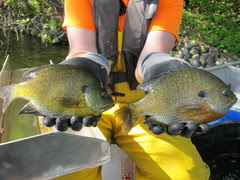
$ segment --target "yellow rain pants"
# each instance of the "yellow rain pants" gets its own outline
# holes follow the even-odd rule
[[[112,109],[102,113],[102,119],[98,122],[98,126],[109,142],[114,141],[122,150],[126,152],[136,165],[135,176],[135,180],[209,180],[210,172],[208,166],[203,162],[194,145],[192,144],[190,139],[179,136],[170,136],[165,133],[157,136],[147,129],[147,125],[143,124],[144,118],[139,118],[138,120],[132,129],[128,134],[124,134],[121,130],[122,121],[117,120],[114,115],[115,111],[128,103],[138,100],[144,96],[143,92],[138,90],[130,91],[127,82],[122,82],[124,83],[115,84],[115,91],[125,93],[125,97],[119,97],[115,98],[116,104]],[[80,170],[81,171],[55,178],[55,180],[97,180],[101,179],[101,167],[89,169]],[[121,55],[121,49],[122,45],[120,40],[118,46],[119,52],[119,58],[114,71],[116,72],[125,71],[125,67],[123,59]],[[119,39],[122,39],[122,33],[119,31]]]

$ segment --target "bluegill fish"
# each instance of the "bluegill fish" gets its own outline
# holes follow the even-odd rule
[[[173,122],[179,121],[183,122],[194,121],[198,123],[207,123],[218,119],[224,115],[235,103],[237,99],[235,95],[225,83],[217,77],[207,71],[194,68],[190,68],[161,75],[141,85],[138,87],[146,92],[146,96],[139,101],[131,103],[115,112],[116,116],[120,119],[124,121],[122,128],[125,133],[129,132],[137,119],[141,116],[149,116],[153,119],[167,125]]]
[[[10,103],[17,98],[22,98],[27,100],[30,102],[18,113],[23,114],[33,114],[54,117],[61,117],[80,116],[80,117],[92,115],[97,115],[113,106],[113,101],[106,89],[102,88],[100,81],[94,76],[82,68],[70,65],[51,65],[43,67],[39,67],[29,71],[24,76],[29,79],[24,82],[3,87],[0,91],[0,96],[4,101],[3,111],[5,112]]]

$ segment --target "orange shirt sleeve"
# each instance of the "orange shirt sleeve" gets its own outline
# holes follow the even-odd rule
[[[65,0],[64,5],[64,15],[65,13],[64,22],[62,28],[66,30],[66,27],[69,26],[78,27],[94,31],[96,31],[95,28],[94,23],[94,19],[92,11],[92,0]]]
[[[169,32],[173,34],[174,34],[178,41],[178,34],[182,17],[183,9],[183,0],[160,0],[159,3],[158,8],[151,22],[149,27],[149,31],[154,30],[160,30]]]

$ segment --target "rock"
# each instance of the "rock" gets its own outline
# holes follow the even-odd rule
[[[183,42],[188,42],[189,40],[190,39],[186,36],[183,38]]]
[[[191,49],[193,47],[193,43],[192,45],[191,42],[188,41],[184,43],[184,47],[188,49]]]
[[[220,58],[218,58],[215,63],[217,65],[219,65],[224,64],[224,59]]]
[[[192,40],[190,42],[193,46],[197,46],[198,43],[196,42],[198,41]]]
[[[240,57],[236,56],[233,56],[232,59],[234,61],[239,61],[240,59]]]
[[[206,61],[209,55],[208,53],[204,53],[202,54],[201,55],[199,60],[201,64],[201,65],[205,67],[207,64],[207,62]]]
[[[224,59],[225,62],[228,63],[226,62],[231,62],[232,60],[227,54],[223,53],[222,55],[221,53],[221,58]]]
[[[209,46],[205,44],[201,44],[200,47],[201,53],[205,53],[208,52],[210,47]]]
[[[181,43],[178,43],[175,48],[178,52],[180,49],[184,47],[185,46]]]
[[[191,48],[189,52],[190,54],[194,55],[195,54],[199,54],[200,52],[200,48],[196,46],[195,46]]]
[[[175,54],[174,57],[179,58],[183,58],[185,56],[182,54]]]
[[[194,67],[196,68],[201,66],[200,65],[199,60],[195,59],[189,59],[190,64]]]
[[[194,54],[193,56],[192,54],[192,59],[194,59],[199,60],[200,59],[200,55],[198,54]]]
[[[191,55],[187,53],[187,55],[186,53],[183,58],[186,62],[187,61],[191,58]]]
[[[219,49],[215,47],[210,47],[209,52],[210,53],[220,54],[219,53]]]
[[[182,48],[179,50],[179,54],[187,55],[186,54],[188,53],[188,49],[186,48]]]
[[[214,66],[216,61],[217,61],[218,57],[217,54],[213,53],[209,53],[209,54],[206,60],[206,63],[211,66]]]

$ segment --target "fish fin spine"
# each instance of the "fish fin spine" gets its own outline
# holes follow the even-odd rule
[[[5,113],[7,109],[10,104],[14,99],[14,86],[13,84],[11,85],[5,86],[1,88],[0,93],[0,98],[3,99],[3,108],[2,106],[3,113]]]
[[[119,109],[115,112],[116,117],[121,120],[123,121],[122,127],[122,131],[126,134],[131,130],[136,120],[134,117],[133,113],[129,105],[128,105],[126,106],[125,106]]]

